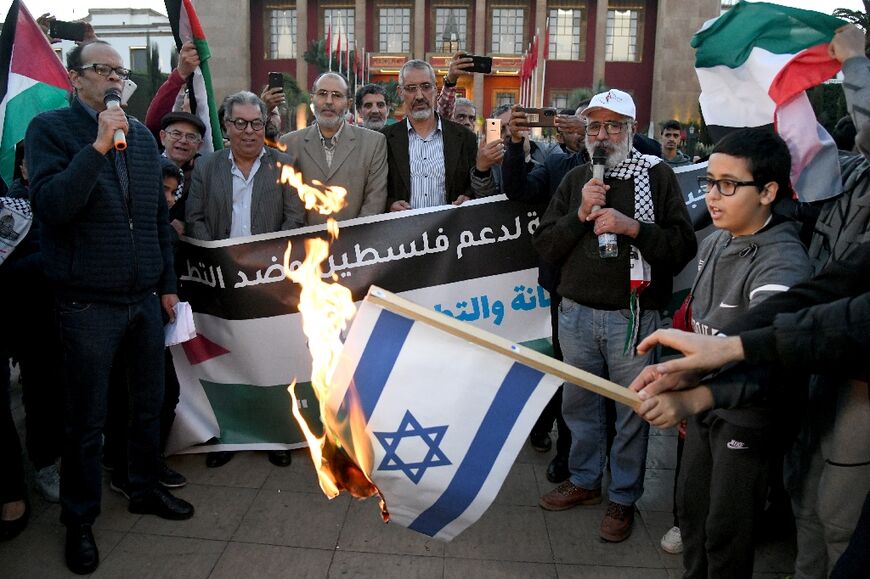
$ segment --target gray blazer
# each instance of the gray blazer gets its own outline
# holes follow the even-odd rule
[[[295,165],[302,173],[305,182],[309,184],[316,180],[326,185],[343,187],[347,190],[346,207],[333,216],[338,220],[383,213],[386,207],[387,185],[387,153],[385,137],[381,133],[345,123],[337,142],[331,166],[327,165],[317,126],[313,125],[290,133],[281,138],[280,142],[287,147],[287,152],[296,160]],[[306,217],[308,225],[326,223],[326,216],[309,210]]]
[[[193,172],[192,183],[186,205],[186,235],[203,240],[219,240],[229,238],[232,224],[232,204],[233,190],[229,149],[223,149],[198,158]],[[288,185],[279,183],[281,169],[279,165],[294,164],[289,155],[266,146],[260,167],[254,178],[251,212],[251,234],[259,234],[293,229],[304,225],[304,207],[295,189]]]

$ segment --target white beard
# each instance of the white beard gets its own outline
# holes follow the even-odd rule
[[[322,118],[319,114],[315,114],[315,118],[318,124],[329,129],[337,129],[340,125],[344,118],[344,115],[337,115],[333,118]]]
[[[585,139],[585,147],[591,159],[594,154],[595,149],[599,146],[604,146],[607,152],[607,159],[605,166],[610,169],[615,167],[628,158],[632,147],[633,132],[629,130],[624,132],[624,138],[617,143],[607,141],[600,143],[596,140],[590,141],[591,137],[587,136]],[[605,130],[603,126],[600,130]]]
[[[415,120],[425,120],[429,119],[432,115],[432,108],[429,109],[412,111],[410,116]]]

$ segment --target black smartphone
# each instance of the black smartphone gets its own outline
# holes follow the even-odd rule
[[[527,126],[532,127],[554,127],[555,123],[554,122],[558,112],[556,108],[552,108],[548,107],[544,108],[522,107],[516,110],[521,112],[525,112],[527,116]]]
[[[84,40],[86,29],[86,22],[70,22],[58,20],[51,20],[49,26],[49,36],[52,38],[69,40],[78,42]]]
[[[277,88],[284,88],[284,76],[282,72],[268,72],[268,89]]]
[[[463,54],[463,58],[472,58],[472,67],[464,69],[468,72],[486,74],[490,74],[492,70],[492,57],[476,55]]]

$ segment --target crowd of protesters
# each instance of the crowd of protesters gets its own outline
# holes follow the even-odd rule
[[[869,350],[870,208],[870,62],[864,54],[864,34],[852,26],[837,31],[828,52],[842,63],[848,118],[837,125],[844,193],[817,205],[797,203],[790,183],[791,157],[787,146],[770,128],[739,129],[715,143],[699,184],[716,231],[698,243],[673,168],[694,162],[679,149],[683,133],[677,120],[662,124],[659,143],[639,134],[633,97],[613,87],[556,115],[556,145],[531,138],[528,115],[517,106],[499,106],[485,118],[501,119],[501,138],[479,137],[481,112],[455,89],[473,59],[455,54],[439,88],[434,68],[423,60],[408,60],[398,73],[398,103],[391,103],[382,86],[368,83],[352,94],[343,75],[325,71],[311,85],[312,124],[289,132],[282,129],[283,89],[241,90],[224,98],[219,114],[225,149],[207,152],[208,125],[190,111],[185,86],[200,62],[192,42],[180,47],[178,65],[155,95],[143,123],[125,114],[119,99],[130,73],[115,48],[91,35],[67,55],[71,106],[36,116],[17,150],[15,178],[6,195],[29,202],[34,215],[31,229],[0,268],[3,297],[16,302],[0,345],[0,503],[0,540],[11,540],[26,527],[30,511],[22,451],[10,408],[10,359],[19,366],[26,420],[26,455],[33,466],[33,487],[46,501],[61,503],[67,567],[75,573],[91,573],[100,563],[92,526],[100,512],[103,469],[110,472],[110,488],[128,499],[129,511],[177,520],[194,517],[194,506],[170,493],[187,480],[162,460],[179,396],[179,384],[163,336],[163,324],[174,319],[179,298],[173,258],[182,237],[218,241],[324,223],[324,216],[305,208],[293,188],[278,178],[282,165],[294,166],[308,180],[347,188],[347,202],[337,219],[439,206],[501,193],[521,203],[549,203],[533,241],[540,256],[539,283],[551,293],[553,356],[637,391],[643,401],[637,412],[576,387],[560,389],[529,434],[530,446],[543,453],[557,447],[545,477],[558,485],[540,498],[540,507],[554,512],[608,501],[598,534],[606,542],[622,542],[632,534],[636,502],[643,496],[649,428],[680,428],[673,528],[663,530],[662,549],[684,555],[685,577],[751,577],[761,514],[784,486],[797,531],[796,578],[866,576],[870,563],[870,399],[863,357]],[[662,320],[677,273],[694,260],[699,266],[689,295],[672,320]],[[206,466],[216,469],[233,458],[233,452],[208,452]],[[661,361],[659,343],[680,350],[686,357]],[[289,450],[267,454],[276,467],[292,463]],[[390,123],[393,106],[402,120]]]

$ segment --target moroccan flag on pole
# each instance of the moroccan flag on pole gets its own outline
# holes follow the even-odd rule
[[[840,63],[827,55],[827,47],[837,29],[847,22],[822,13],[759,2],[739,2],[716,19],[708,21],[692,38],[691,44],[696,50],[696,70],[701,88],[700,102],[705,121],[715,139],[732,128],[774,125],[776,131],[787,143],[792,156],[792,184],[801,201],[815,201],[833,197],[841,191],[837,149],[831,137],[817,122],[805,90],[832,78],[840,68]]]
[[[68,99],[71,88],[65,68],[52,49],[47,39],[25,6],[18,0],[13,0],[0,33],[0,113],[0,125],[2,132],[0,143],[0,174],[7,184],[11,186],[14,169],[15,145],[24,138],[26,130],[32,118],[44,111],[68,106]]]
[[[191,112],[200,118],[206,126],[206,133],[203,146],[211,150],[223,149],[223,140],[217,113],[218,108],[215,102],[212,86],[212,80],[208,61],[211,56],[209,47],[201,24],[190,0],[165,0],[168,16],[178,50],[184,42],[191,41],[195,44],[200,60],[200,64],[188,82],[192,89]]]

